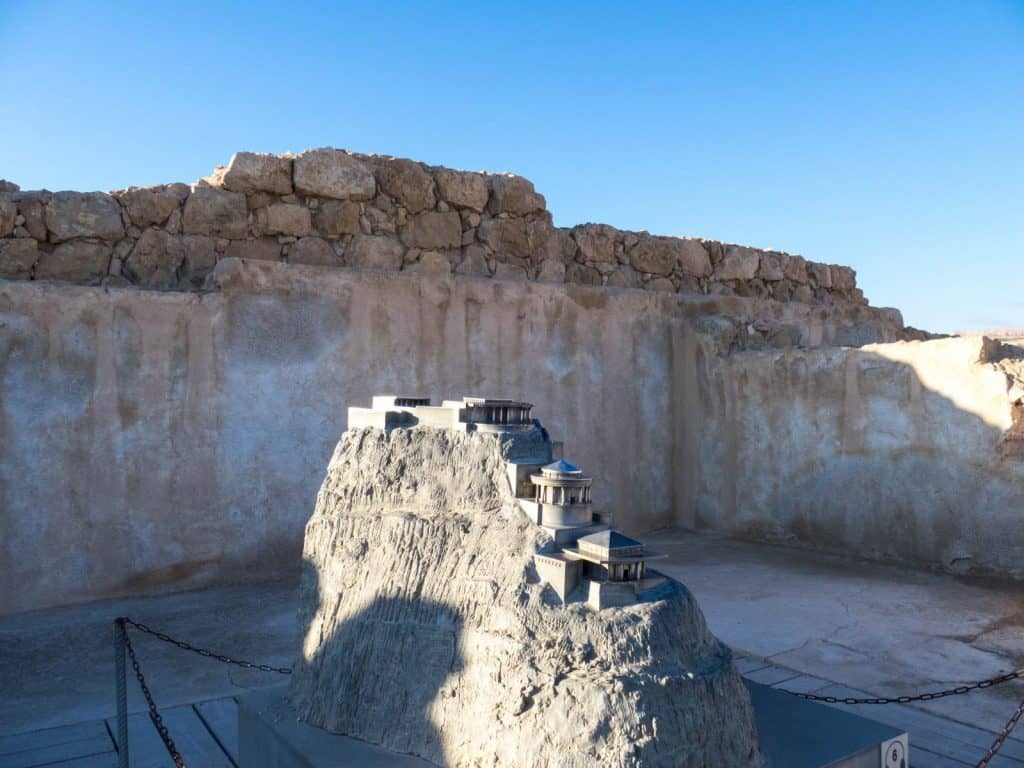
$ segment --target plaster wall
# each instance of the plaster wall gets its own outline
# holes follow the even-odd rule
[[[674,497],[683,493],[671,471],[691,394],[680,391],[693,383],[669,368],[674,353],[692,357],[698,340],[670,294],[483,280],[439,278],[236,262],[225,271],[222,291],[205,294],[163,293],[37,283],[0,284],[0,584],[0,610],[8,612],[102,597],[273,576],[298,569],[304,527],[335,443],[346,425],[346,406],[368,404],[373,394],[414,390],[440,397],[510,393],[536,403],[534,412],[557,438],[566,438],[568,454],[597,476],[597,494],[631,529],[673,524]],[[636,457],[629,472],[621,471],[624,457]]]
[[[168,293],[31,281],[0,285],[0,613],[99,598],[277,576],[297,569],[304,527],[349,405],[367,405],[374,394],[411,390],[442,398],[470,393],[528,399],[554,439],[566,441],[566,456],[594,475],[595,508],[612,511],[617,525],[633,533],[668,526],[717,528],[741,535],[775,537],[943,565],[958,551],[1016,574],[1012,513],[1022,507],[1019,466],[994,465],[990,453],[1010,406],[997,387],[971,368],[956,399],[933,393],[905,362],[886,359],[884,349],[735,352],[757,336],[749,319],[787,329],[802,344],[860,343],[897,333],[870,316],[738,297],[690,297],[664,292],[334,269],[229,260],[217,264],[215,293]],[[911,544],[886,540],[912,533]]]
[[[700,391],[700,489],[695,524],[735,536],[786,541],[881,560],[894,560],[959,572],[979,572],[1024,577],[1024,534],[1019,523],[1024,510],[1024,465],[1014,427],[1015,404],[1024,396],[1024,363],[991,339],[950,339],[870,345],[858,349],[829,348],[737,353],[703,370]]]

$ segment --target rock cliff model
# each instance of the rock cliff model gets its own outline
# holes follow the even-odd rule
[[[379,426],[350,428],[339,441],[306,531],[300,614],[303,642],[289,694],[301,718],[313,724],[448,766],[682,766],[760,766],[749,699],[726,648],[708,630],[697,603],[684,586],[668,578],[622,607],[595,609],[585,594],[561,596],[538,572],[535,555],[555,548],[555,536],[525,513],[517,493],[516,466],[550,463],[553,448],[542,426],[523,420],[519,403],[494,411],[507,421],[499,426],[456,417],[443,425],[444,408],[423,409],[413,402],[397,405]],[[462,413],[480,412],[467,398]],[[368,409],[351,420],[373,420]]]

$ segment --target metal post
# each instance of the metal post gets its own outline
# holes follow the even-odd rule
[[[117,728],[118,768],[129,768],[127,706],[126,659],[124,636],[125,630],[123,618],[117,618],[114,625],[114,647],[116,690]]]

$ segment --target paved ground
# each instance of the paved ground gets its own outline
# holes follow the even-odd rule
[[[751,679],[783,688],[839,695],[892,695],[955,686],[1024,665],[1024,586],[987,584],[804,552],[671,531],[647,537],[653,547],[671,555],[658,566],[686,583],[698,597],[713,630],[740,653],[739,669]],[[125,614],[200,645],[279,666],[290,664],[295,632],[293,583],[272,583],[208,590],[162,597],[113,601],[0,618],[0,768],[52,765],[64,768],[93,768],[113,765],[113,745],[106,720],[114,714],[111,619]],[[253,688],[280,683],[280,676],[233,668],[189,654],[135,632],[133,638],[154,695],[186,748],[194,751],[193,765],[233,765],[232,696]],[[1024,684],[1014,683],[926,704],[859,707],[854,711],[909,730],[915,768],[974,765],[1024,693]],[[148,721],[140,714],[132,720],[133,765],[165,765]],[[1024,766],[1024,742],[1013,738],[993,766]],[[144,702],[132,684],[129,710],[141,714]]]

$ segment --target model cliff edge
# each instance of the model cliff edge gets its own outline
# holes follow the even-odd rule
[[[683,585],[654,571],[648,564],[657,556],[610,527],[608,518],[591,510],[590,479],[563,459],[527,403],[469,398],[432,407],[428,398],[374,398],[373,409],[350,408],[349,426],[336,447],[306,531],[300,605],[302,643],[289,694],[300,717],[311,724],[450,766],[639,766],[740,767],[761,765],[749,698],[726,647],[710,633],[695,599]]]

